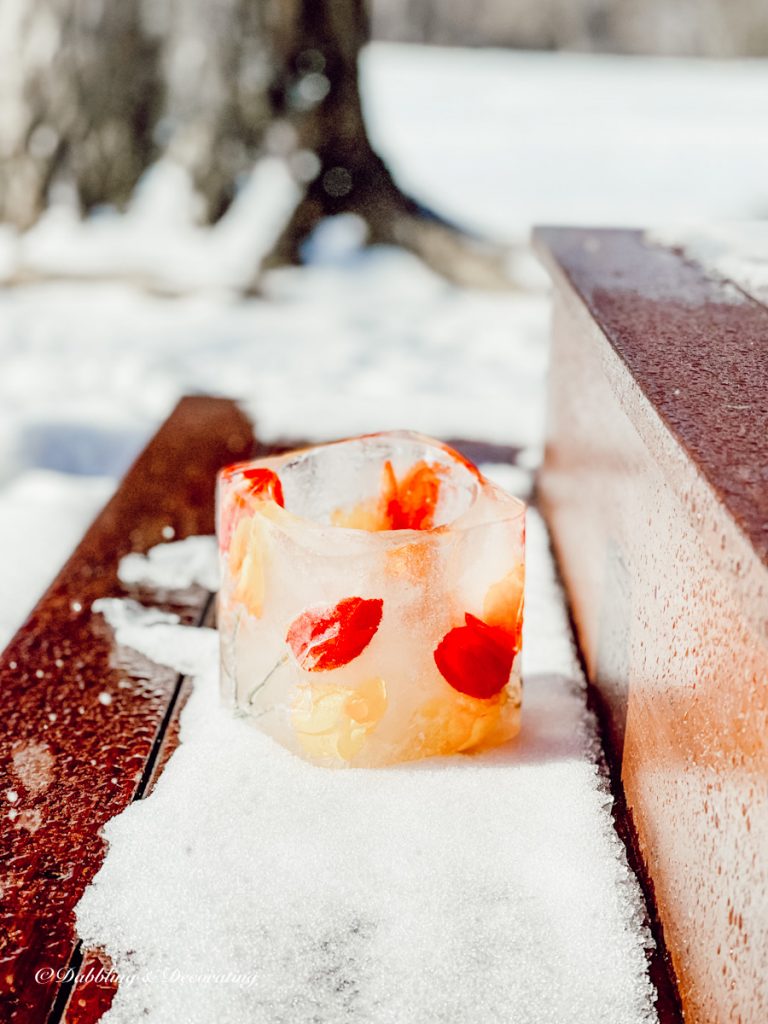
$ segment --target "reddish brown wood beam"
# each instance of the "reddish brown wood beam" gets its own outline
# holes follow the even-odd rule
[[[60,988],[55,978],[36,979],[37,970],[67,968],[75,945],[73,908],[101,863],[104,845],[98,830],[135,797],[179,679],[175,672],[146,663],[144,670],[121,668],[115,660],[111,632],[89,609],[98,597],[126,594],[115,576],[119,558],[129,551],[145,551],[164,540],[163,527],[172,526],[176,537],[213,532],[213,489],[216,469],[229,462],[249,457],[254,449],[252,426],[232,402],[209,398],[184,399],[123,480],[115,494],[0,659],[0,776],[4,782],[0,800],[0,860],[5,867],[0,915],[0,1020],[44,1023]],[[190,624],[199,620],[209,595],[195,587],[165,606]]]
[[[670,251],[646,245],[637,231],[538,230],[535,239],[555,284],[552,359],[547,447],[538,495],[551,527],[590,680],[602,708],[613,766],[620,776],[676,972],[687,1022],[768,1021],[768,458],[768,309]]]

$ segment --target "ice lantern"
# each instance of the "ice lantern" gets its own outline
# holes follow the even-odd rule
[[[325,766],[377,766],[431,756],[476,751],[508,740],[519,731],[521,698],[520,659],[523,610],[525,505],[488,481],[467,459],[441,443],[410,432],[371,435],[230,466],[218,475],[217,524],[222,570],[217,619],[221,641],[221,681],[225,702],[299,756]]]

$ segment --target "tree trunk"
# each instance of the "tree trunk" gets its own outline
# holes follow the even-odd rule
[[[167,0],[167,20],[163,28],[162,76],[166,86],[165,112],[159,130],[169,156],[187,168],[203,202],[202,219],[212,224],[226,212],[236,193],[239,180],[251,167],[264,148],[266,135],[275,115],[269,89],[274,63],[268,20],[270,3],[265,0]]]
[[[299,262],[301,242],[323,217],[348,212],[359,214],[368,226],[368,242],[395,244],[407,248],[449,279],[482,287],[510,287],[505,255],[500,249],[469,237],[401,192],[383,161],[371,148],[364,122],[358,82],[358,54],[369,37],[369,23],[364,0],[334,0],[325,4],[312,0],[295,0],[280,7],[282,17],[274,29],[278,74],[273,87],[279,113],[292,120],[302,149],[316,154],[319,169],[266,265]]]
[[[139,5],[131,0],[39,0],[21,5],[15,33],[5,32],[1,45],[9,101],[15,103],[15,117],[6,120],[0,153],[0,217],[24,230],[42,213],[51,184],[59,177],[73,184],[84,210],[103,203],[125,205],[142,173],[158,154],[153,132],[162,101],[162,85],[158,72],[159,41],[143,25]]]
[[[26,229],[41,213],[51,183],[60,178],[73,183],[84,211],[104,202],[123,207],[142,173],[162,154],[186,166],[200,195],[204,219],[214,223],[229,207],[242,176],[263,152],[280,152],[305,188],[305,194],[266,264],[298,262],[301,243],[322,217],[350,211],[362,216],[369,229],[369,241],[399,244],[414,251],[448,277],[477,284],[505,286],[508,280],[499,251],[472,241],[403,194],[367,139],[358,86],[357,59],[370,31],[364,0],[31,0],[15,29],[19,106],[15,138],[0,140],[6,152],[0,179],[0,217]]]

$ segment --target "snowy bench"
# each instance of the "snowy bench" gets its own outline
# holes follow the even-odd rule
[[[100,597],[126,597],[126,586],[117,576],[119,558],[131,551],[144,552],[166,540],[213,532],[213,483],[220,466],[264,452],[254,439],[252,425],[231,401],[200,397],[183,400],[142,454],[0,660],[0,772],[4,779],[4,813],[0,820],[0,862],[6,865],[0,913],[3,970],[0,982],[0,1017],[15,1022],[91,1024],[109,1007],[116,989],[109,962],[97,949],[82,949],[75,933],[74,908],[104,859],[105,846],[100,828],[131,803],[149,793],[178,743],[179,715],[191,687],[189,678],[115,645],[111,630],[90,608]],[[208,625],[213,619],[212,595],[199,584],[184,589],[146,595],[138,585],[128,595],[178,617],[186,625]],[[482,442],[452,441],[475,461],[514,465],[517,449]]]
[[[601,707],[613,769],[623,788],[677,977],[686,1021],[768,1020],[768,415],[768,314],[764,292],[705,268],[674,247],[654,243],[633,231],[538,229],[534,240],[551,273],[555,291],[547,448],[538,497],[548,519],[587,669]]]

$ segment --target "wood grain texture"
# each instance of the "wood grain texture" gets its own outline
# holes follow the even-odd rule
[[[46,1021],[60,986],[55,977],[35,978],[40,968],[67,969],[75,947],[73,908],[104,857],[100,827],[136,796],[179,681],[176,673],[114,649],[110,629],[89,609],[97,597],[126,595],[116,576],[119,557],[130,551],[145,551],[163,540],[163,527],[172,526],[176,537],[213,532],[213,485],[218,467],[249,456],[255,447],[251,425],[233,403],[209,398],[184,399],[138,460],[0,659],[0,777],[3,781],[0,851],[4,874],[0,922],[0,1019],[14,1023]],[[209,597],[200,587],[182,593],[169,594],[164,607],[177,612],[185,623],[198,622]]]
[[[672,252],[647,246],[637,232],[558,230],[539,230],[536,240],[555,282],[552,364],[546,456],[538,496],[550,524],[588,672],[602,710],[614,769],[619,772],[677,977],[687,1022],[768,1021],[768,310]]]
[[[713,278],[676,252],[644,243],[640,232],[608,230],[593,232],[542,229],[536,234],[541,248],[554,254],[550,264],[559,280],[570,284],[610,342],[612,348],[685,455],[705,479],[747,537],[762,562],[768,566],[768,524],[765,505],[768,485],[768,310],[731,283]]]

